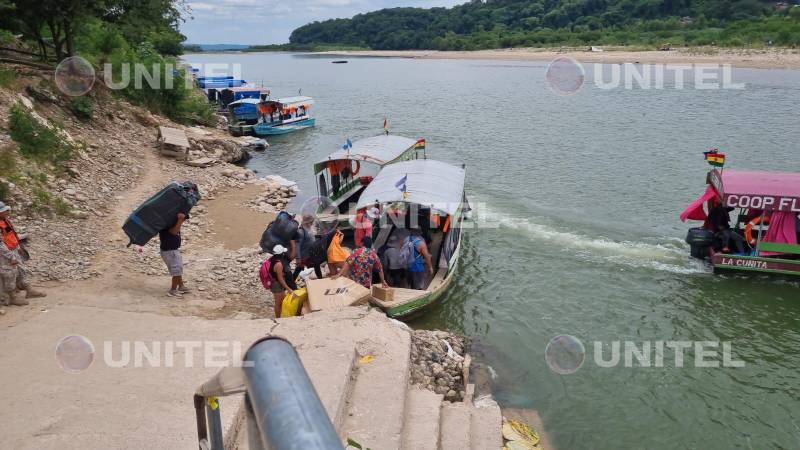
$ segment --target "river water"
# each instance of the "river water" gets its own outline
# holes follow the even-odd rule
[[[547,62],[351,58],[348,64],[331,64],[329,58],[264,53],[187,55],[189,63],[239,64],[243,78],[272,87],[273,96],[311,95],[317,128],[270,140],[271,149],[249,162],[251,168],[297,180],[304,196],[315,194],[311,163],[340,148],[344,141],[380,134],[385,116],[393,134],[427,138],[427,157],[468,165],[468,194],[475,205],[480,228],[466,232],[459,277],[443,302],[413,325],[459,330],[474,338],[477,355],[496,372],[495,396],[503,405],[538,409],[558,449],[676,448],[711,449],[750,448],[800,448],[800,285],[782,280],[712,275],[706,265],[690,259],[683,239],[688,226],[677,219],[680,211],[704,189],[703,151],[717,146],[728,154],[728,167],[800,171],[798,108],[800,101],[800,71],[733,69],[733,82],[746,84],[744,89],[676,89],[669,76],[663,89],[602,89],[590,82],[572,96],[557,95],[546,83]],[[668,348],[661,367],[644,367],[637,360],[603,368],[596,361],[596,341],[608,361],[614,341],[630,341],[640,349],[656,341],[729,341],[732,360],[744,362],[744,367],[696,367],[694,347],[687,351],[681,368]],[[545,347],[552,338],[563,333],[578,338],[586,349],[586,361],[576,373],[556,375],[545,361]],[[593,77],[592,65],[586,65],[588,79]]]

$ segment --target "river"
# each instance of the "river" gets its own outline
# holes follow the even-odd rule
[[[467,188],[481,226],[466,233],[459,276],[441,304],[412,325],[458,330],[474,338],[477,356],[496,371],[495,396],[503,405],[538,409],[558,449],[674,448],[678,449],[800,448],[800,285],[782,280],[713,275],[704,264],[690,259],[683,240],[689,225],[679,222],[678,213],[704,189],[705,164],[701,152],[716,146],[728,154],[728,167],[800,171],[798,109],[800,102],[800,71],[733,69],[733,82],[745,84],[744,89],[676,89],[671,78],[662,89],[602,89],[590,81],[572,96],[557,95],[546,83],[547,62],[525,62],[351,58],[348,64],[330,64],[330,58],[286,54],[187,54],[188,63],[239,64],[243,78],[270,86],[274,96],[312,95],[317,128],[270,140],[271,148],[253,158],[248,167],[298,181],[302,197],[315,194],[311,164],[342,146],[345,141],[380,134],[385,116],[393,134],[427,138],[427,157],[467,165]],[[730,357],[744,367],[696,367],[694,347],[687,351],[681,368],[670,351],[665,354],[663,367],[643,367],[642,363],[601,368],[594,347],[600,344],[608,361],[614,341],[631,341],[639,350],[657,341],[730,342]],[[553,372],[545,361],[545,348],[552,338],[563,333],[578,338],[586,349],[586,360],[576,373],[563,375]],[[587,78],[593,78],[593,67],[586,65]]]

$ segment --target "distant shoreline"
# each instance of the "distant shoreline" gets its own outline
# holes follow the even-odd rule
[[[580,62],[591,63],[697,64],[702,65],[721,65],[726,64],[742,68],[779,69],[800,69],[800,49],[722,49],[710,48],[680,48],[667,51],[637,51],[610,49],[598,52],[575,50],[560,51],[552,49],[526,48],[462,51],[411,50],[407,51],[333,51],[317,52],[313,54],[340,57],[385,57],[427,59],[455,59],[533,61],[549,62],[559,57],[570,57]]]

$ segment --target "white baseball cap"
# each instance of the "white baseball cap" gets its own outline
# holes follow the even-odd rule
[[[289,250],[280,244],[278,244],[274,246],[273,249],[272,253],[275,255],[279,255],[287,252]]]
[[[0,201],[0,212],[5,212],[11,210],[11,207],[4,203],[5,202]]]

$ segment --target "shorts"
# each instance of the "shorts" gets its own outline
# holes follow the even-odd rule
[[[387,274],[388,280],[392,286],[397,287],[401,286],[406,278],[406,269],[389,269]]]
[[[270,291],[275,294],[278,294],[286,292],[285,291],[284,287],[276,280],[272,280],[270,288]]]
[[[161,251],[161,256],[167,266],[170,275],[174,277],[178,277],[182,276],[183,272],[183,267],[182,256],[179,248],[178,250]]]

